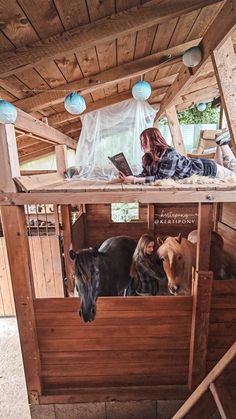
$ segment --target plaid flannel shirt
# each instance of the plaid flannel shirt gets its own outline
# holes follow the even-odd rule
[[[216,172],[216,164],[212,161],[200,158],[188,158],[184,156],[179,153],[172,147],[168,147],[162,157],[156,162],[154,162],[149,166],[144,167],[142,173],[137,176],[140,177],[145,177],[145,182],[148,183],[153,181],[157,179],[167,179],[165,178],[181,179],[195,174],[198,175],[206,175],[215,176]]]

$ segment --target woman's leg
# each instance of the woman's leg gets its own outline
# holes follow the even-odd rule
[[[224,167],[225,167],[230,170],[236,173],[236,159],[234,154],[230,148],[229,145],[223,145],[219,148],[221,148],[223,156],[223,163]]]
[[[217,168],[216,177],[216,178],[221,179],[223,179],[227,177],[234,176],[234,172],[223,166],[216,163]]]
[[[214,159],[215,163],[217,163],[219,165],[223,166],[223,156],[222,149],[218,144],[216,147],[216,151]]]

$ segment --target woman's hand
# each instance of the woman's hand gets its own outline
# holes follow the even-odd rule
[[[118,175],[119,179],[126,183],[131,184],[135,183],[134,182],[134,179],[135,177],[131,175],[129,176],[124,175],[124,173],[120,171],[119,170]]]

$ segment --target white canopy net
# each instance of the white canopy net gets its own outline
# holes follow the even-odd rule
[[[141,161],[141,157],[143,153],[141,149],[139,136],[144,129],[152,127],[156,111],[146,102],[137,101],[134,99],[130,99],[100,110],[88,113],[81,117],[82,123],[82,129],[76,152],[75,164],[79,172],[79,177],[83,179],[104,179],[109,180],[117,175],[117,171],[107,156],[112,156],[118,153],[123,152],[127,159],[134,174],[138,173],[142,170]]]

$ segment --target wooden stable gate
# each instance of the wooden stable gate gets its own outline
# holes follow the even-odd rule
[[[63,297],[64,295],[62,269],[61,254],[58,236],[32,236],[28,237],[29,241],[31,260],[32,264],[33,278],[36,298],[55,297]],[[4,237],[0,237],[0,316],[8,316],[15,315],[15,311],[9,267],[5,241]]]

